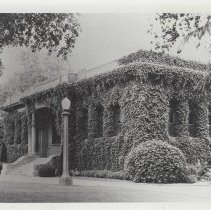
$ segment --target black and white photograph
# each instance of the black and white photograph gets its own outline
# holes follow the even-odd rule
[[[0,10],[0,203],[117,203],[165,203],[169,202],[180,203],[211,203],[211,5],[206,7],[206,11],[199,11],[163,9],[150,8],[124,12],[95,10],[86,12],[72,8],[70,2],[68,8],[51,10],[33,10],[33,5],[30,10]]]

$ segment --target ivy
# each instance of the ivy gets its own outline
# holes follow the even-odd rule
[[[211,101],[211,94],[208,92],[201,92],[196,88],[199,81],[203,79],[205,74],[201,66],[192,67],[190,64],[191,69],[183,68],[188,66],[189,62],[179,64],[175,68],[175,61],[169,61],[168,65],[158,64],[148,55],[147,55],[154,63],[145,62],[145,60],[133,59],[121,61],[124,65],[110,72],[104,73],[91,78],[81,80],[70,84],[64,83],[55,87],[20,99],[27,107],[29,112],[33,111],[36,102],[42,103],[52,110],[56,127],[57,134],[63,136],[61,112],[62,114],[61,102],[63,98],[67,96],[71,101],[71,112],[69,120],[69,131],[70,165],[70,169],[86,170],[90,170],[94,169],[103,170],[119,171],[123,170],[125,158],[129,152],[144,142],[152,140],[162,140],[181,149],[189,162],[205,161],[210,157],[209,138],[206,123],[206,108]],[[11,116],[4,120],[7,127],[5,138],[8,145],[14,145],[15,141],[19,140],[20,135],[18,131],[14,129],[14,122],[16,123],[16,127],[20,127],[16,118]],[[179,120],[174,128],[175,137],[169,135],[169,116],[170,100],[175,99],[178,103],[176,111]],[[119,133],[114,132],[114,119],[112,115],[112,106],[118,103],[124,117]],[[194,136],[190,137],[188,122],[189,105],[195,101],[196,122],[193,128],[195,132]],[[96,108],[100,104],[103,108],[103,134],[100,138],[97,130],[98,125]],[[22,129],[21,134],[21,144],[26,135],[26,130]],[[26,126],[25,120],[21,119],[21,128]],[[189,143],[193,139],[190,150]]]
[[[178,148],[171,145],[165,142],[161,141],[157,141],[151,140],[152,141],[147,141],[139,145],[129,153],[126,159],[125,164],[125,169],[128,173],[131,180],[135,182],[144,182],[163,183],[186,182],[188,182],[188,172],[186,166],[186,159],[184,155]]]
[[[7,161],[12,162],[21,156],[27,153],[28,129],[28,125],[26,112],[22,112],[12,111],[7,114],[4,119],[5,132],[3,141],[7,148],[7,156],[8,154]]]
[[[117,61],[121,65],[125,65],[133,62],[137,62],[139,61],[152,63],[164,65],[163,64],[170,66],[174,66],[187,68],[204,71],[207,70],[207,66],[206,64],[202,64],[198,62],[184,60],[178,57],[174,57],[167,54],[159,53],[151,51],[141,50],[123,57]]]

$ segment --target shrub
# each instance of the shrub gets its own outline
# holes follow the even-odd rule
[[[51,165],[40,165],[38,168],[38,172],[40,177],[51,177],[55,176],[55,167]]]
[[[208,170],[207,164],[203,163],[202,165],[201,163],[198,159],[198,162],[195,164],[190,164],[187,166],[188,174],[189,172],[189,177],[191,177],[195,179],[197,181],[202,179],[207,172]]]
[[[172,144],[180,149],[183,153],[187,159],[187,162],[194,165],[198,163],[199,160],[202,163],[206,163],[210,158],[210,149],[208,144],[207,144],[205,139],[200,138],[182,137],[178,137],[174,143],[172,143]]]
[[[199,171],[201,171],[201,167],[199,167],[196,165],[191,164],[187,166],[188,173],[191,175],[198,177],[199,175]]]
[[[198,177],[197,177],[193,175],[188,175],[187,182],[190,183],[194,183],[198,181]]]
[[[147,141],[141,144],[135,148],[131,150],[126,159],[125,164],[125,170],[129,173],[130,179],[136,182],[148,182],[161,183],[188,182],[188,172],[186,168],[186,159],[182,152],[177,148],[165,142],[161,141],[157,141],[153,140],[154,141]]]
[[[210,182],[211,180],[211,173],[210,166],[209,164],[211,163],[205,164],[204,162],[202,165],[200,161],[198,161],[197,164],[193,165],[193,164],[188,165],[188,167],[187,168],[190,175],[191,176],[193,176],[198,180],[196,181],[201,180],[205,180]]]
[[[101,178],[110,178],[115,179],[128,180],[129,178],[128,173],[124,171],[120,171],[114,172],[107,170],[88,170],[84,171],[76,171],[72,172],[73,175],[78,176],[94,177]]]
[[[205,180],[210,182],[211,180],[211,172],[209,167],[208,164],[201,164],[199,160],[198,163],[194,165],[191,166],[193,169],[195,166],[196,173],[197,171],[196,176],[194,173],[194,175],[197,179],[198,180]],[[190,171],[190,165],[189,167],[189,171]]]

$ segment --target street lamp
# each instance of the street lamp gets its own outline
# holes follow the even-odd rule
[[[71,101],[66,97],[62,100],[62,107],[63,111],[68,111],[69,110],[71,105]]]
[[[60,181],[59,181],[61,185],[72,185],[72,179],[69,174],[68,159],[68,129],[69,131],[68,124],[68,115],[70,114],[69,111],[71,105],[71,101],[66,97],[62,100],[62,109],[63,123],[64,129],[63,138],[62,143],[63,141],[63,170],[61,178],[60,176]]]

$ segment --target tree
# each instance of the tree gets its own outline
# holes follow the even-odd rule
[[[30,47],[33,52],[46,48],[50,55],[53,51],[57,51],[57,56],[62,56],[65,60],[69,52],[70,54],[73,48],[74,48],[76,39],[79,35],[80,30],[80,26],[78,20],[74,14],[55,13],[11,13],[9,14],[5,13],[0,13],[0,54],[5,46],[23,46]],[[0,73],[2,73],[3,64],[0,58]]]
[[[11,96],[15,94],[21,93],[28,89],[34,85],[43,81],[54,78],[59,75],[61,74],[61,70],[65,68],[63,59],[58,59],[55,53],[54,54],[53,52],[51,56],[49,56],[42,50],[38,52],[31,52],[31,50],[27,48],[23,49],[25,48],[19,50],[19,56],[15,59],[17,59],[16,72],[12,74],[12,75],[8,77],[3,75],[4,81],[0,86],[0,105],[5,101],[8,96]],[[17,64],[20,63],[20,65]]]
[[[173,47],[174,47],[176,43],[181,42],[183,44],[187,43],[190,39],[194,39],[197,48],[202,45],[210,50],[211,50],[211,15],[194,14],[188,13],[164,13],[160,14],[157,14],[155,18],[156,23],[151,23],[149,32],[154,35],[154,41],[151,42],[155,44],[155,49],[163,52],[168,51]],[[160,26],[160,30],[155,30],[155,25],[158,23]],[[176,52],[180,53],[181,49]]]
[[[61,73],[61,69],[64,69],[63,64],[56,56],[53,52],[51,56],[46,55],[43,51],[33,53],[26,49],[26,50],[22,51],[20,55],[21,63],[20,70],[14,74],[14,76],[8,80],[8,87],[10,86],[11,88],[12,81],[16,81],[16,85],[14,82],[13,86],[17,93],[18,92],[22,92],[36,84],[46,80],[49,79],[53,78],[57,76]]]
[[[172,47],[177,47],[177,54],[181,53],[182,49],[185,44],[191,40],[193,40],[196,48],[201,47],[205,47],[211,54],[211,15],[204,14],[180,13],[162,13],[157,15],[156,13],[155,22],[151,24],[148,32],[152,34],[154,38],[152,42],[151,42],[154,46],[155,50],[162,53],[169,51]],[[198,88],[203,89],[206,87],[208,88],[211,84],[211,71],[209,71],[204,78],[204,81],[200,82],[201,85],[198,85]],[[160,25],[160,28],[155,27]]]

